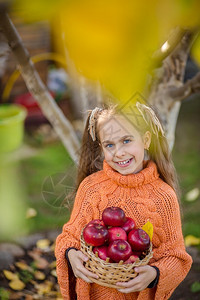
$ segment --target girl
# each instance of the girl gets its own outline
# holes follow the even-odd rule
[[[168,299],[174,290],[186,276],[192,264],[192,258],[186,253],[182,234],[180,213],[177,198],[178,187],[174,168],[170,156],[166,139],[161,124],[152,109],[145,105],[137,102],[131,114],[124,114],[115,107],[104,109],[96,108],[89,113],[84,133],[79,165],[77,184],[78,188],[72,213],[69,222],[64,225],[62,233],[57,237],[55,253],[57,260],[57,275],[63,299],[99,300],[103,299],[108,300],[115,299],[147,300],[154,299],[159,300]],[[118,283],[120,289],[113,289],[101,286],[92,282],[87,276],[98,278],[95,274],[88,271],[83,264],[88,259],[80,250],[80,236],[82,228],[93,219],[100,219],[105,208],[111,206],[117,206],[122,208],[128,216],[135,220],[137,226],[142,227],[149,219],[154,227],[153,242],[153,257],[148,265],[135,268],[138,276],[126,283]],[[73,291],[76,284],[76,295]]]

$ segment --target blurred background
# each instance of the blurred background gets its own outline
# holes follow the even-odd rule
[[[143,95],[148,74],[152,75],[154,68],[160,68],[151,59],[156,50],[164,44],[173,28],[177,27],[195,31],[195,39],[189,50],[183,77],[183,83],[192,78],[199,72],[200,57],[199,16],[200,6],[198,1],[171,0],[167,1],[113,1],[81,1],[44,0],[26,1],[0,1],[0,5],[2,12],[7,12],[22,41],[23,45],[27,50],[41,79],[65,118],[70,122],[77,146],[70,151],[70,144],[67,148],[45,111],[48,110],[48,103],[42,106],[30,91],[19,71],[18,54],[8,46],[4,30],[0,29],[0,200],[0,242],[19,242],[22,237],[36,234],[54,232],[52,242],[70,216],[71,202],[63,202],[65,197],[74,190],[76,171],[76,154],[73,158],[71,154],[74,150],[77,155],[81,138],[86,110],[101,104],[103,99],[114,98],[122,105],[137,92]],[[200,93],[193,93],[181,101],[175,132],[175,140],[172,153],[178,173],[182,194],[181,199],[183,215],[183,231],[187,247],[194,247],[198,251],[200,243],[200,154],[200,118]],[[200,285],[198,278],[192,277],[186,289],[194,294],[192,299],[199,297]],[[21,111],[9,110],[11,105],[20,105]],[[177,297],[173,299],[190,299]]]

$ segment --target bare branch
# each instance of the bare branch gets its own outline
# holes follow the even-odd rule
[[[187,30],[178,27],[173,30],[168,39],[161,47],[161,48],[154,52],[153,56],[152,54],[153,63],[156,65],[160,65],[165,58],[171,54],[176,47],[180,42],[185,34]]]
[[[200,93],[200,72],[198,72],[193,78],[188,80],[184,85],[178,88],[174,88],[170,90],[169,94],[174,100],[175,101],[181,101],[188,97],[189,96],[194,93]]]
[[[73,128],[71,124],[65,116],[62,111],[57,105],[45,86],[41,80],[30,58],[30,56],[27,50],[24,46],[18,33],[5,11],[6,10],[0,10],[0,27],[7,40],[8,43],[19,65],[20,71],[30,92],[37,101],[41,108],[43,113],[52,125],[55,130],[74,161],[77,162],[77,155],[79,148],[79,141]]]

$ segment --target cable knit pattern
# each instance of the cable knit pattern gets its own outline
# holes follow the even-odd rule
[[[69,222],[64,225],[62,233],[57,237],[55,253],[57,260],[57,275],[62,295],[64,300],[73,299],[70,295],[72,288],[70,284],[71,276],[68,275],[68,266],[65,257],[65,252],[68,247],[72,247],[80,248],[80,234],[83,227],[92,219],[101,218],[103,210],[109,206],[119,206],[124,210],[127,216],[131,217],[135,220],[138,227],[143,226],[149,219],[154,227],[153,242],[152,240],[154,255],[149,264],[158,267],[160,271],[160,276],[158,284],[154,289],[146,289],[140,292],[127,294],[121,293],[114,289],[108,288],[95,284],[89,284],[80,279],[76,279],[76,291],[78,300],[99,300],[103,299],[133,300],[151,300],[149,299],[161,300],[168,299],[174,290],[186,276],[192,264],[192,258],[186,253],[182,234],[181,221],[178,202],[175,193],[172,188],[160,179],[155,163],[151,161],[147,162],[143,170],[136,174],[122,175],[114,170],[104,161],[103,170],[93,174],[85,178],[78,189],[72,213]]]

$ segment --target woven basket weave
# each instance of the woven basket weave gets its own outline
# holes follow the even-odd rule
[[[152,244],[150,244],[150,248],[143,254],[144,258],[136,260],[133,264],[123,264],[123,262],[115,263],[110,263],[103,260],[97,257],[92,251],[92,246],[87,245],[84,240],[81,233],[81,250],[89,259],[85,264],[85,268],[86,268],[93,273],[98,275],[100,278],[96,279],[89,277],[91,281],[96,283],[100,285],[112,288],[120,288],[115,284],[118,282],[126,282],[132,279],[138,275],[134,270],[135,267],[147,265],[149,261],[153,255],[152,248]]]

